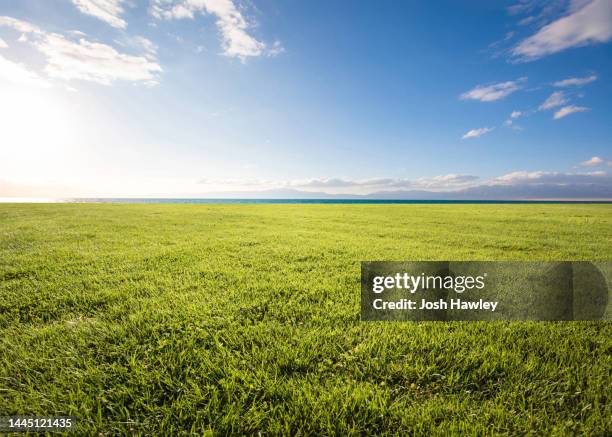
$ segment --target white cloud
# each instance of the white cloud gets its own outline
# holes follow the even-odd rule
[[[43,32],[39,27],[27,22],[10,17],[6,16],[0,16],[0,26],[10,27],[18,31],[23,33],[27,33],[42,34]]]
[[[513,57],[525,61],[533,60],[571,48],[583,46],[591,44],[608,42],[612,37],[612,2],[608,0],[572,0],[569,14],[543,27],[535,34],[521,41],[512,51]]]
[[[453,189],[464,188],[475,184],[479,180],[478,176],[460,174],[456,174],[441,175],[432,177],[415,179],[412,184],[412,189],[431,189],[435,190],[446,189]]]
[[[587,77],[577,78],[570,78],[563,80],[555,82],[553,86],[560,87],[577,86],[581,86],[592,82],[598,79],[597,75],[594,74]]]
[[[594,167],[602,165],[605,161],[602,158],[595,156],[590,159],[579,164],[579,166],[584,167]]]
[[[519,26],[523,26],[527,25],[531,23],[537,19],[537,17],[533,16],[527,16],[519,21],[518,24]]]
[[[519,126],[514,124],[516,120],[520,117],[527,115],[526,113],[521,111],[515,110],[510,115],[510,117],[503,122],[503,125],[518,131],[523,129]]]
[[[126,21],[120,17],[124,10],[121,5],[126,0],[71,0],[72,2],[83,14],[90,15],[99,19],[116,28],[124,29],[127,25]]]
[[[410,198],[459,198],[470,199],[487,198],[491,199],[520,198],[612,198],[612,175],[604,171],[573,173],[538,171],[517,171],[490,179],[483,180],[476,176],[459,174],[452,174],[414,179],[394,178],[353,179],[347,178],[322,178],[282,181],[258,180],[205,180],[199,181],[206,192],[226,197],[230,195],[241,196],[248,192],[257,197],[276,196],[300,196],[304,194],[314,196],[323,194],[334,195],[374,195],[374,197],[389,198],[406,195]]]
[[[492,179],[489,183],[493,185],[521,185],[544,184],[556,184],[560,185],[567,184],[581,184],[598,183],[604,181],[610,184],[610,174],[603,171],[599,171],[583,173],[571,173],[555,172],[537,171],[533,172],[521,171],[517,171]]]
[[[516,131],[522,131],[524,130],[521,126],[517,125],[513,119],[509,118],[504,121],[503,126],[510,128]]]
[[[366,179],[332,178],[318,178],[283,181],[276,181],[253,179],[236,179],[214,180],[204,179],[198,182],[206,186],[208,190],[214,191],[216,190],[225,191],[285,189],[309,192],[343,193],[350,194],[363,194],[380,191],[419,190],[439,191],[444,190],[457,190],[475,185],[480,178],[476,176],[461,174],[448,174],[436,176],[412,179],[402,178],[370,178]]]
[[[146,56],[151,59],[155,59],[157,55],[158,45],[146,38],[141,36],[136,36],[131,39],[134,45],[144,50]]]
[[[152,15],[159,19],[193,19],[197,13],[214,15],[217,19],[216,24],[222,36],[223,53],[227,56],[236,57],[244,61],[248,57],[255,57],[263,55],[274,56],[282,52],[282,45],[277,41],[270,48],[263,42],[250,35],[248,31],[251,26],[236,6],[232,0],[152,0],[150,11]]]
[[[570,105],[562,108],[555,112],[554,117],[553,117],[555,120],[560,119],[564,117],[573,113],[584,112],[585,112],[589,110],[589,108],[572,105]]]
[[[494,130],[494,128],[493,128],[483,127],[485,128],[481,128],[473,129],[469,131],[462,136],[462,139],[466,139],[475,138],[479,137]]]
[[[479,85],[471,90],[464,93],[459,97],[463,100],[478,100],[484,102],[492,102],[506,97],[522,88],[521,84],[528,79],[524,77],[514,81],[508,81],[490,85]]]
[[[157,74],[163,70],[159,65],[143,56],[135,56],[119,53],[111,46],[82,39],[77,42],[70,41],[57,34],[50,34],[43,40],[35,45],[47,58],[46,72],[49,76],[66,80],[77,79],[96,82],[109,85],[112,81],[119,80],[150,83],[157,81]]]
[[[533,1],[519,0],[519,2],[513,5],[507,7],[506,10],[509,15],[517,15],[523,13],[532,11],[534,9],[535,5]]]
[[[400,178],[382,178],[360,179],[356,180],[337,178],[323,178],[304,180],[291,181],[286,185],[297,188],[315,188],[319,189],[333,187],[365,187],[372,190],[422,189],[442,189],[455,188],[472,183],[480,178],[475,176],[459,174],[449,174],[439,176],[419,178],[413,180]]]
[[[275,41],[272,45],[267,51],[267,55],[271,57],[272,57],[276,56],[285,52],[285,50],[280,41]]]
[[[8,44],[1,38],[0,39],[0,48],[8,48]]]
[[[31,34],[30,44],[45,56],[46,63],[44,70],[49,77],[66,80],[78,79],[106,84],[119,80],[143,83],[149,85],[156,84],[162,69],[155,59],[150,56],[136,56],[119,52],[114,48],[106,44],[90,41],[84,38],[70,39],[60,34],[47,32],[29,23],[8,17],[0,17],[0,25],[6,25]]]
[[[25,65],[15,62],[9,60],[0,55],[0,82],[4,82],[4,81],[18,84],[39,87],[46,87],[50,86],[49,82],[34,72],[29,70]]]
[[[569,101],[565,97],[564,93],[561,91],[555,91],[539,106],[539,110],[546,110],[561,106],[567,103]]]

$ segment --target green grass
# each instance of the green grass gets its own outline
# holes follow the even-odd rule
[[[176,435],[183,433],[290,435],[406,434],[610,435],[612,428],[612,323],[608,322],[489,322],[421,323],[359,322],[360,260],[608,260],[612,258],[612,207],[608,205],[76,205],[4,205],[0,206],[0,415],[27,414],[76,415],[81,435],[120,434]]]

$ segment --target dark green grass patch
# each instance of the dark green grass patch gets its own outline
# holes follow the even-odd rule
[[[526,323],[495,322],[363,323],[359,321],[360,260],[603,260],[612,258],[612,206],[600,205],[57,205],[0,205],[0,415],[75,415],[83,435],[269,434],[273,435],[428,434],[474,434],[609,435],[612,431],[612,325],[608,322]]]

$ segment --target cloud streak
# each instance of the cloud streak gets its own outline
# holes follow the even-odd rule
[[[597,80],[598,76],[594,74],[589,76],[580,78],[576,77],[563,80],[555,82],[554,85],[556,87],[582,86]]]
[[[539,107],[540,111],[544,110],[548,110],[565,104],[569,101],[565,97],[564,93],[561,91],[556,91],[551,94]]]
[[[479,128],[470,130],[462,136],[462,139],[467,139],[476,138],[486,134],[494,130],[494,128],[484,127],[483,128]]]
[[[124,11],[122,5],[126,0],[71,0],[81,13],[92,16],[100,20],[105,22],[111,26],[116,28],[123,29],[127,27],[127,22],[121,18],[121,15]]]
[[[590,108],[572,105],[570,105],[562,108],[555,112],[553,118],[556,120],[563,118],[571,114],[576,113],[585,112],[590,110]]]
[[[522,84],[528,79],[524,77],[514,81],[509,81],[488,85],[479,85],[472,89],[460,95],[460,100],[477,100],[483,102],[493,102],[502,99],[519,90],[522,88]]]
[[[575,47],[607,42],[612,39],[612,3],[608,0],[572,0],[569,14],[544,26],[535,34],[523,40],[512,49],[511,53],[514,58],[521,61],[531,61]]]

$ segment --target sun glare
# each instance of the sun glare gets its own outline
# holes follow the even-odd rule
[[[74,117],[64,99],[53,89],[40,89],[0,85],[0,128],[2,132],[2,140],[0,144],[0,169],[4,176],[13,176],[19,179],[43,179],[52,177],[66,167],[69,162],[77,126]]]

